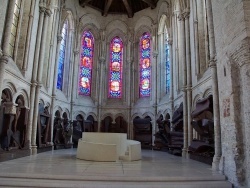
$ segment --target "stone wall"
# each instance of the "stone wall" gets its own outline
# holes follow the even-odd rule
[[[232,182],[238,187],[249,187],[249,143],[248,139],[249,135],[249,115],[246,117],[249,110],[249,94],[247,97],[246,92],[249,92],[249,78],[247,74],[249,67],[250,60],[248,32],[249,24],[249,2],[238,0],[212,1],[213,5],[213,11],[215,31],[216,46],[219,87],[221,116],[222,144],[222,152],[221,169],[229,179]]]

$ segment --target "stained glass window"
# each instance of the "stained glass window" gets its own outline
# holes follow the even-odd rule
[[[89,31],[85,31],[82,36],[81,43],[80,65],[80,69],[79,88],[79,95],[90,96],[91,94],[91,90],[92,72],[93,63],[94,45],[94,38],[91,32]]]
[[[58,67],[57,84],[57,89],[58,89],[62,90],[63,82],[64,65],[65,61],[66,46],[68,31],[68,20],[65,20],[62,30],[61,37],[62,35],[62,39],[61,41],[59,55],[58,63]]]
[[[111,98],[121,98],[122,96],[122,73],[123,55],[123,44],[121,38],[117,37],[115,37],[111,42],[110,46],[110,50],[109,77],[109,92],[108,97]]]
[[[167,94],[170,90],[170,56],[169,52],[170,53],[169,49],[169,45],[167,42],[166,47],[166,92]]]
[[[139,91],[140,97],[149,97],[151,92],[150,83],[151,85],[151,56],[150,41],[150,37],[149,33],[144,33],[140,39],[140,82]]]

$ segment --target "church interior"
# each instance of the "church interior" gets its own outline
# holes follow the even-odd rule
[[[12,179],[24,178],[19,174],[22,168],[27,170],[23,163],[31,163],[44,168],[44,182],[35,183],[35,174],[30,174],[30,188],[38,184],[42,187],[70,187],[62,175],[55,178],[66,182],[59,184],[49,184],[50,175],[62,171],[57,166],[70,169],[78,175],[78,168],[95,165],[96,170],[107,163],[91,163],[87,161],[75,159],[79,139],[88,132],[103,133],[125,133],[127,138],[141,144],[143,158],[133,163],[138,171],[140,182],[149,181],[148,185],[129,185],[133,187],[184,187],[185,183],[176,185],[164,181],[174,175],[180,180],[190,173],[205,172],[208,168],[210,174],[202,174],[208,177],[217,173],[217,178],[226,182],[211,182],[207,184],[208,178],[200,180],[196,187],[234,187],[245,188],[250,187],[250,44],[250,1],[244,0],[97,0],[0,0],[0,89],[1,93],[0,114],[0,182],[0,186],[11,187]],[[117,166],[122,165],[123,174],[127,174],[125,166],[130,162],[117,162],[106,172],[113,182],[127,182],[114,176]],[[90,184],[94,179],[75,178],[75,187],[82,187],[80,181],[89,182],[85,187],[115,187],[118,185],[104,184]],[[58,163],[63,155],[68,156],[67,160],[74,168]],[[166,175],[164,180],[160,179],[155,166]],[[151,181],[141,177],[154,173],[156,177]],[[165,168],[164,164],[171,166],[172,174]],[[183,164],[180,171],[173,168],[179,164]],[[11,165],[20,166],[15,173]],[[94,172],[88,171],[89,175],[95,176]],[[55,161],[52,166],[48,166],[51,161]],[[25,183],[21,187],[29,187]],[[188,183],[190,188],[195,186]]]

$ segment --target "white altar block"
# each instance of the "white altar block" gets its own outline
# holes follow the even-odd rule
[[[82,139],[79,139],[78,143],[77,154],[77,158],[79,159],[97,161],[116,161],[120,159],[121,160],[140,160],[141,158],[141,143],[138,141],[131,140],[127,140],[127,134],[123,133],[111,133],[89,132],[83,132],[82,135]]]

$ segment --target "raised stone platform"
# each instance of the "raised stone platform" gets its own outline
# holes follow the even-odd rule
[[[0,187],[26,187],[39,187],[43,188],[48,187],[53,188],[57,187],[64,188],[82,188],[115,188],[119,187],[128,188],[167,188],[165,187],[178,188],[231,188],[232,184],[226,180],[225,176],[213,171],[209,165],[192,160],[174,156],[164,152],[148,150],[142,150],[142,160],[136,161],[98,162],[80,160],[76,159],[76,149],[61,149],[21,158],[0,163],[1,168],[0,177]]]

